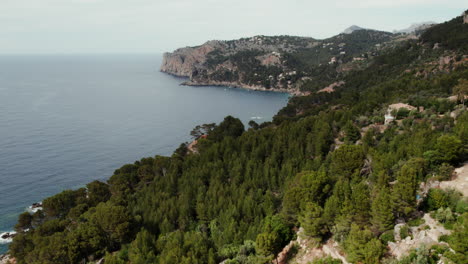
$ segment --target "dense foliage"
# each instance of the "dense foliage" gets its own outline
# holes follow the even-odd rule
[[[376,58],[372,66],[345,76],[346,84],[331,94],[316,94],[294,98],[274,119],[273,123],[254,124],[246,131],[239,119],[229,116],[217,125],[210,124],[196,127],[192,134],[198,140],[196,154],[189,151],[184,143],[170,157],[149,157],[120,167],[106,183],[95,181],[78,190],[68,190],[44,200],[44,209],[32,215],[27,213],[21,215],[16,228],[19,232],[10,247],[10,253],[17,258],[18,263],[79,263],[105,256],[107,263],[243,263],[266,263],[274,259],[279,251],[294,238],[296,229],[301,226],[306,234],[319,243],[331,238],[340,243],[351,263],[378,263],[386,252],[386,243],[392,239],[390,231],[397,220],[418,219],[418,210],[434,211],[433,216],[458,231],[446,238],[454,252],[440,249],[441,254],[457,263],[464,263],[467,252],[467,203],[456,193],[431,190],[423,203],[418,203],[419,183],[432,178],[446,179],[453,168],[467,159],[468,113],[461,101],[453,103],[447,100],[453,88],[468,79],[468,69],[463,64],[448,71],[416,74],[416,69],[432,59],[440,50],[426,49],[423,43],[410,41]],[[425,110],[398,113],[396,121],[386,125],[381,124],[387,105],[396,102],[406,102]],[[313,263],[340,263],[329,257]],[[428,259],[436,258],[438,254],[426,253]],[[411,262],[414,255],[403,261]]]

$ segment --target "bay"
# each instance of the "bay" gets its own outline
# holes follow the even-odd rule
[[[157,71],[163,57],[159,54],[128,54],[120,55],[0,55],[0,233],[12,230],[18,215],[30,205],[65,189],[78,188],[93,180],[105,180],[111,176],[114,170],[127,163],[131,163],[144,157],[158,155],[169,155],[182,143],[190,140],[189,131],[198,124],[219,122],[227,115],[232,115],[241,119],[245,126],[252,119],[259,123],[269,121],[278,110],[287,104],[288,95],[283,93],[265,92],[223,87],[191,87],[178,85],[184,80]],[[0,242],[0,254],[6,252],[8,244]]]

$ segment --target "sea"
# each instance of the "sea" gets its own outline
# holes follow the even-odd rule
[[[170,155],[181,143],[191,141],[190,132],[196,125],[222,121],[227,114],[240,118],[246,127],[250,119],[260,123],[268,121],[288,102],[288,94],[223,87],[192,87],[179,85],[185,80],[159,72],[162,54],[129,54],[81,55],[0,55],[0,233],[12,231],[19,214],[27,210],[30,205],[63,190],[79,188],[94,180],[106,181],[117,168],[145,157],[160,155]],[[0,239],[0,254],[7,252],[9,240]]]

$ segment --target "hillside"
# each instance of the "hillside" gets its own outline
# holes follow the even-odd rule
[[[43,200],[43,209],[33,214],[27,212],[20,215],[9,253],[18,263],[88,263],[104,259],[106,264],[123,263],[141,264],[145,263],[176,264],[219,263],[232,264],[301,263],[468,263],[468,199],[455,190],[442,188],[435,183],[450,181],[468,159],[468,113],[465,100],[468,94],[468,56],[466,52],[468,25],[461,16],[431,28],[418,37],[407,37],[384,32],[359,30],[324,40],[294,37],[257,37],[232,41],[212,41],[198,47],[184,48],[166,55],[162,70],[176,75],[190,77],[190,82],[199,85],[216,83],[301,91],[303,96],[295,96],[275,117],[273,121],[259,124],[251,120],[247,129],[238,118],[228,116],[221,123],[197,126],[192,132],[195,144],[184,143],[169,157],[158,156],[145,158],[117,169],[107,182],[95,181],[78,190],[68,190]],[[326,92],[314,92],[335,82]],[[328,63],[333,56],[339,61]],[[281,73],[287,83],[282,84]],[[358,56],[366,60],[354,60]]]
[[[166,53],[160,71],[190,78],[186,84],[193,85],[227,85],[262,90],[266,89],[298,93],[314,89],[307,85],[303,85],[304,82],[320,84],[329,84],[341,74],[359,66],[378,54],[384,46],[397,38],[392,33],[363,29],[322,40],[317,40],[312,38],[285,36],[259,36],[229,41],[210,41],[198,47],[181,48],[171,53]]]

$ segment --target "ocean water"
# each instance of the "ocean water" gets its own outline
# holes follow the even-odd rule
[[[232,115],[241,119],[247,127],[247,122],[252,119],[258,122],[270,121],[273,115],[288,102],[288,94],[254,91],[233,88],[215,87],[190,87],[178,85],[184,80],[158,72],[162,56],[153,54],[140,55],[18,55],[0,56],[0,233],[12,230],[18,215],[30,205],[65,189],[80,187],[95,179],[104,180],[111,176],[114,170],[127,163],[131,163],[143,157],[158,155],[170,155],[179,144],[190,140],[189,131],[198,124],[221,121],[225,115]],[[0,254],[6,252],[8,245],[0,240]]]

